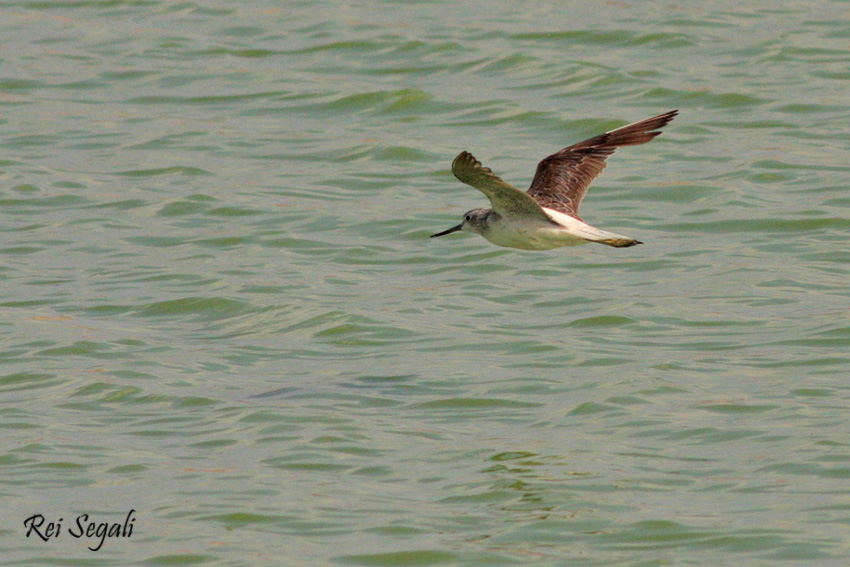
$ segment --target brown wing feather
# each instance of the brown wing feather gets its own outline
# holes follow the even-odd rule
[[[590,184],[602,171],[606,165],[605,160],[616,151],[617,147],[643,144],[648,142],[662,132],[656,131],[671,121],[677,114],[679,110],[675,110],[593,137],[568,147],[542,160],[538,165],[536,173],[528,192],[540,206],[561,212],[579,219],[578,212],[580,203]]]

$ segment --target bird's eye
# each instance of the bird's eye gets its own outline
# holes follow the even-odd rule
[[[471,216],[470,214],[466,214],[464,217],[464,220],[468,222],[471,220]]]

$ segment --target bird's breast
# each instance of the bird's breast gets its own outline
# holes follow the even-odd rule
[[[571,233],[568,228],[560,224],[550,223],[536,219],[524,218],[514,219],[503,217],[497,222],[491,223],[482,235],[491,242],[499,246],[530,250],[545,250],[574,245],[585,244],[585,240]]]

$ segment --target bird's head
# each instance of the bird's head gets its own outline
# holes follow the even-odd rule
[[[431,235],[432,238],[446,235],[458,231],[465,230],[479,234],[483,234],[487,230],[488,222],[488,218],[491,212],[491,209],[474,209],[467,212],[464,216],[462,223],[439,233]]]

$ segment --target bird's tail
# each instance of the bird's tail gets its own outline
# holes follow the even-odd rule
[[[620,248],[621,247],[629,247],[634,246],[639,244],[643,244],[643,242],[631,238],[618,235],[616,235],[612,238],[608,238],[601,240],[594,240],[594,242],[597,242],[614,247]]]
[[[600,229],[574,218],[568,218],[558,217],[557,222],[566,226],[574,235],[591,242],[595,242],[618,248],[623,247],[630,247],[643,243],[635,239],[622,235]]]

